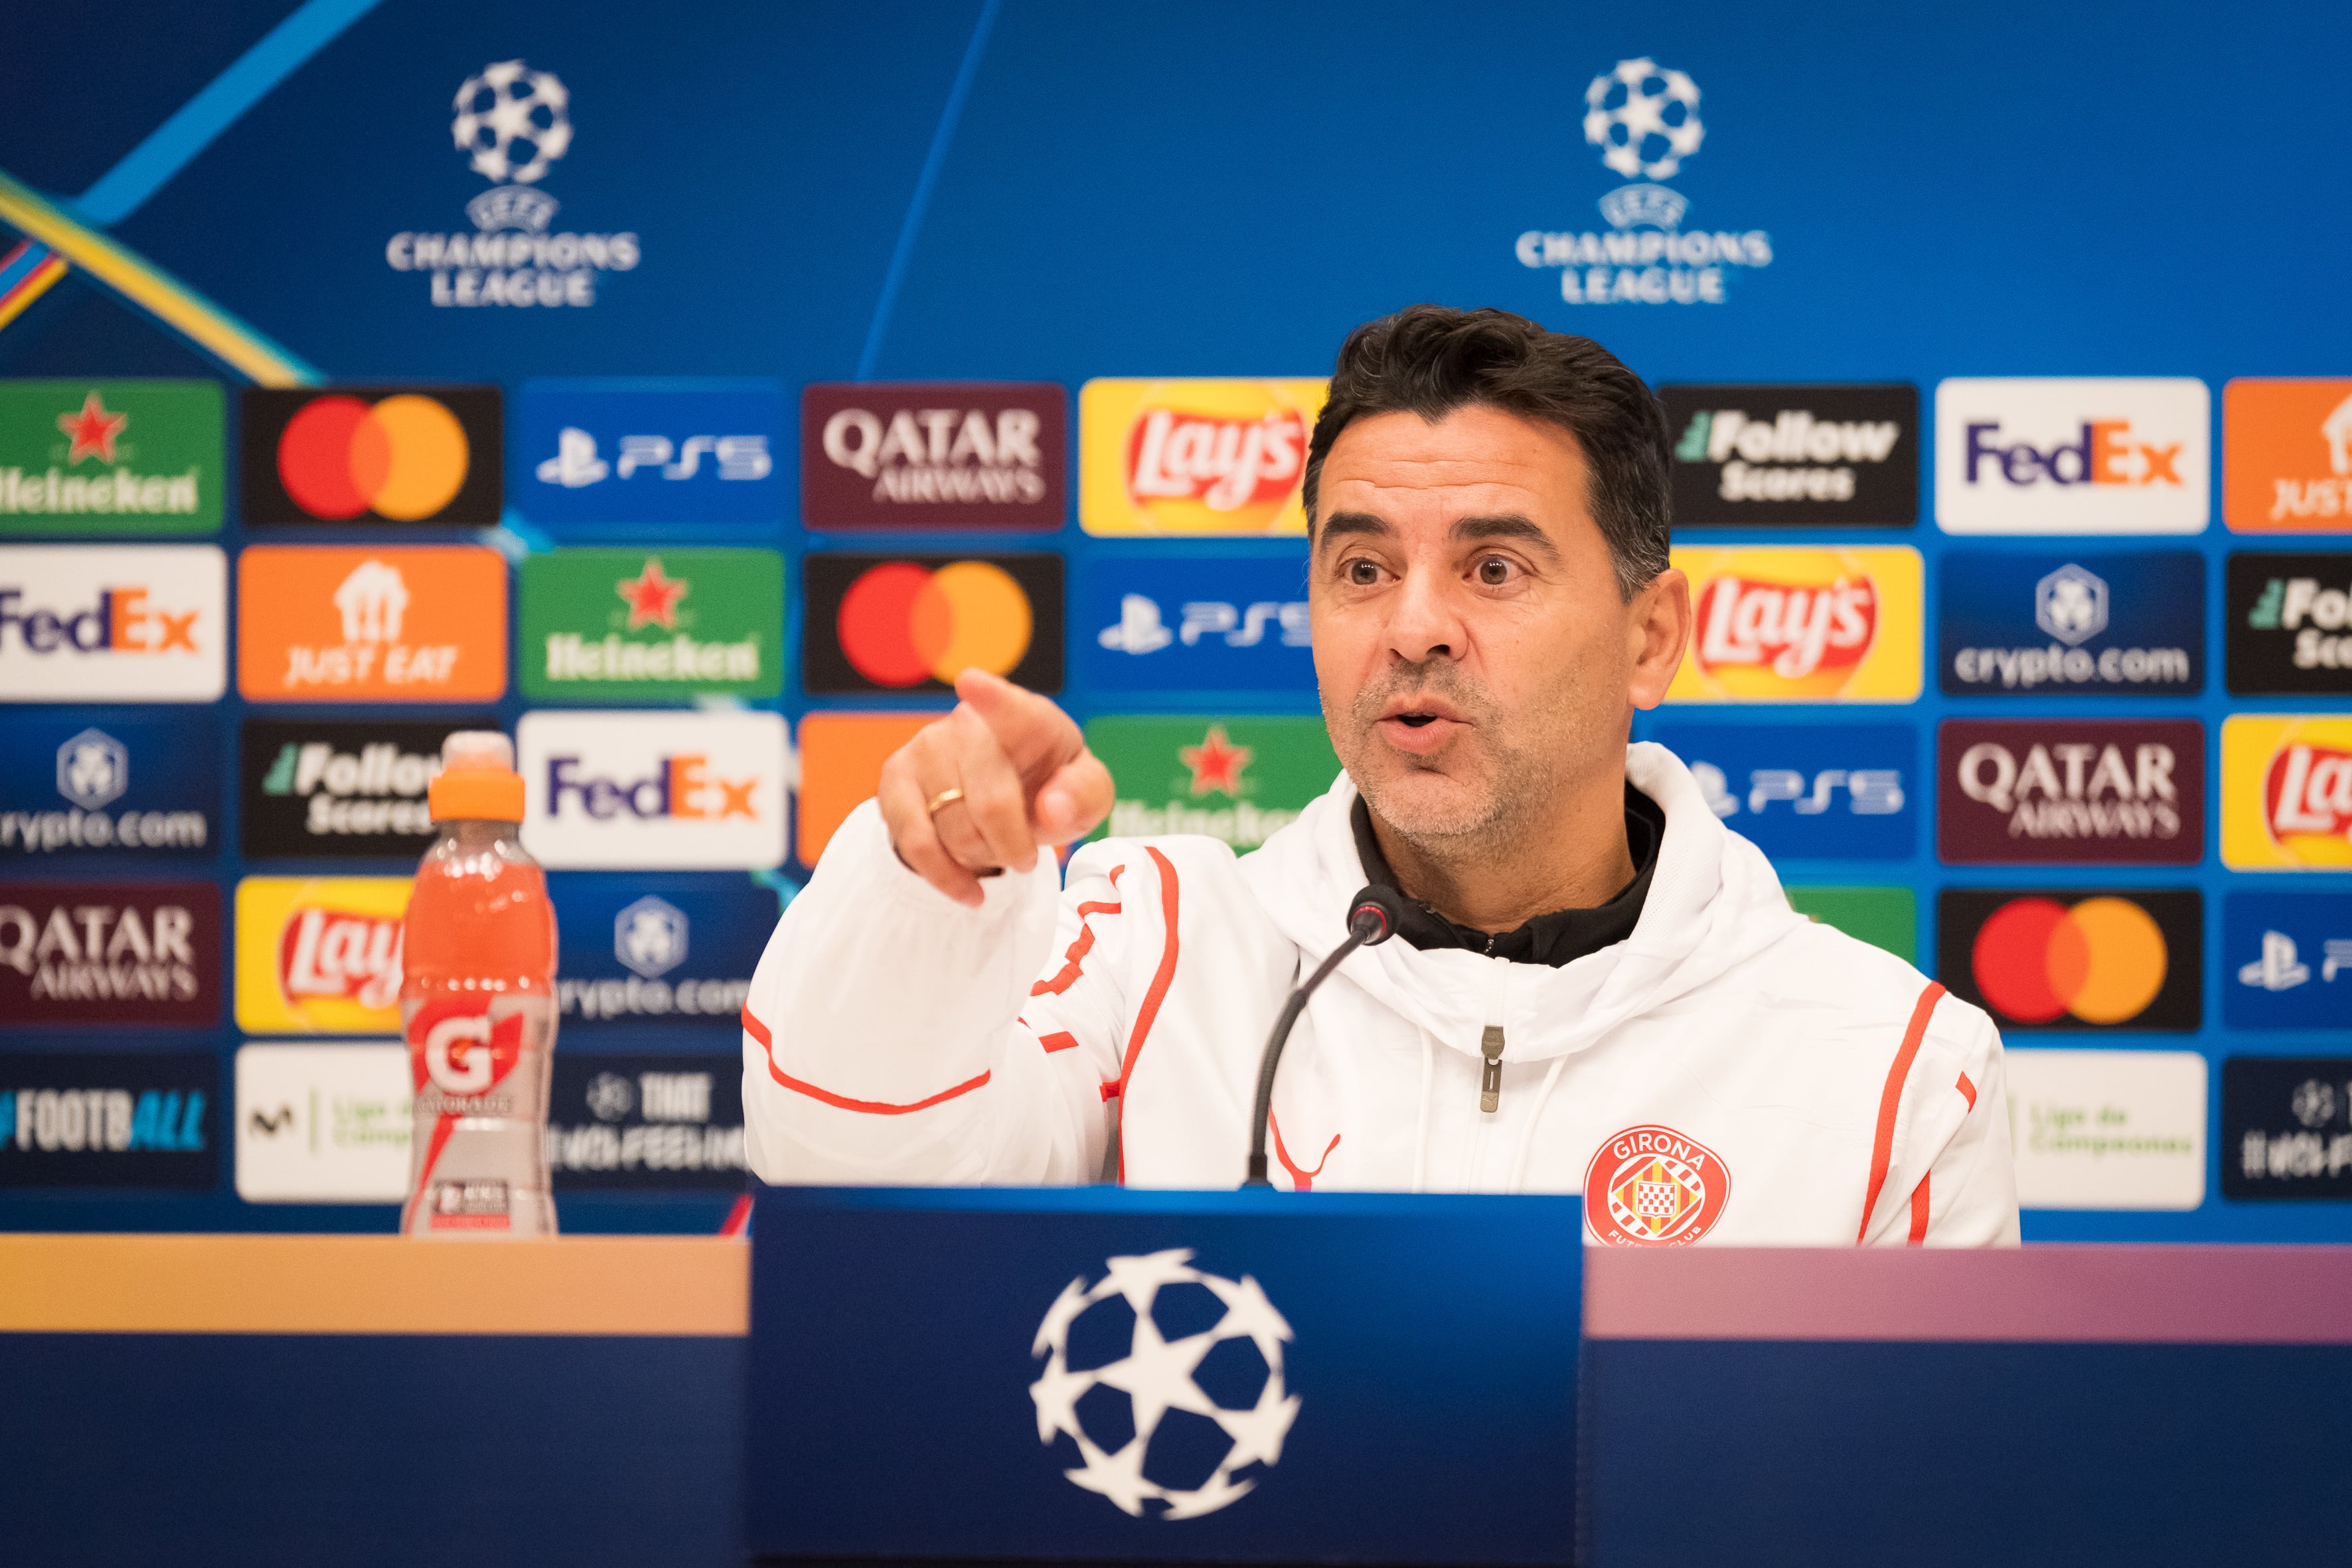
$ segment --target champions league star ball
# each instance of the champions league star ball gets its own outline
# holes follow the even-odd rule
[[[1677,173],[1681,160],[1697,152],[1705,134],[1697,111],[1700,92],[1690,76],[1679,70],[1663,69],[1645,57],[1619,62],[1610,73],[1594,78],[1587,89],[1583,130],[1589,142],[1603,149],[1603,163],[1624,178],[1666,179]]]
[[[494,182],[529,184],[543,177],[553,162],[564,155],[572,134],[568,119],[568,90],[554,74],[529,69],[521,59],[491,64],[462,84],[454,101],[453,137],[458,150],[471,153],[471,169]]]
[[[1100,1282],[1073,1279],[1049,1309],[1032,1348],[1047,1366],[1031,1390],[1040,1441],[1081,1462],[1064,1473],[1075,1485],[1102,1496],[1131,1516],[1178,1520],[1214,1513],[1254,1489],[1259,1468],[1275,1466],[1302,1401],[1285,1388],[1282,1349],[1293,1332],[1252,1277],[1228,1279],[1191,1268],[1192,1250],[1175,1249],[1140,1257],[1112,1257]]]

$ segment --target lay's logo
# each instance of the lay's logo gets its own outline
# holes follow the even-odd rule
[[[1672,563],[1691,579],[1696,622],[1691,646],[1667,695],[1671,700],[1913,700],[1921,686],[1921,563],[1917,552],[1907,548],[1817,550],[1782,547],[1738,550],[1676,550]]]
[[[314,879],[255,877],[241,880],[236,897],[236,1012],[238,1026],[251,1033],[398,1033],[404,921],[411,885],[408,878]]]
[[[2235,716],[2224,721],[2222,735],[2221,856],[2225,865],[2240,869],[2352,869],[2352,719],[2337,717]]]
[[[1088,382],[1081,392],[1081,524],[1087,532],[1098,534],[1251,534],[1303,532],[1306,521],[1298,501],[1309,436],[1325,395],[1325,383],[1314,380],[1139,380],[1105,378]]]

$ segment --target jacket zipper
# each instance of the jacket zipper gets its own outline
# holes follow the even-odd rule
[[[1483,1114],[1498,1112],[1503,1056],[1506,1045],[1504,1024],[1508,971],[1508,962],[1496,958],[1496,968],[1488,993],[1487,1017],[1482,1034],[1480,1051],[1484,1059],[1480,1083],[1480,1110]]]

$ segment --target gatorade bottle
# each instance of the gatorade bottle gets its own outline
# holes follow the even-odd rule
[[[420,864],[404,921],[401,1007],[415,1091],[411,1176],[401,1224],[405,1235],[468,1237],[553,1236],[557,1229],[545,1141],[556,1011],[554,997],[556,927],[542,870],[519,843],[525,793],[508,737],[496,731],[461,731],[444,742],[442,772],[430,783],[428,800],[437,838]]]

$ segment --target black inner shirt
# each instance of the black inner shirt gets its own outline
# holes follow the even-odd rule
[[[1462,949],[1500,957],[1511,962],[1560,966],[1626,938],[1634,930],[1646,899],[1665,827],[1663,810],[1628,783],[1625,788],[1625,832],[1636,875],[1611,900],[1596,908],[1561,910],[1535,917],[1512,931],[1495,934],[1454,922],[1423,901],[1403,895],[1376,838],[1367,805],[1360,795],[1351,809],[1351,825],[1358,852],[1369,881],[1399,892],[1405,905],[1397,935],[1418,950]]]

